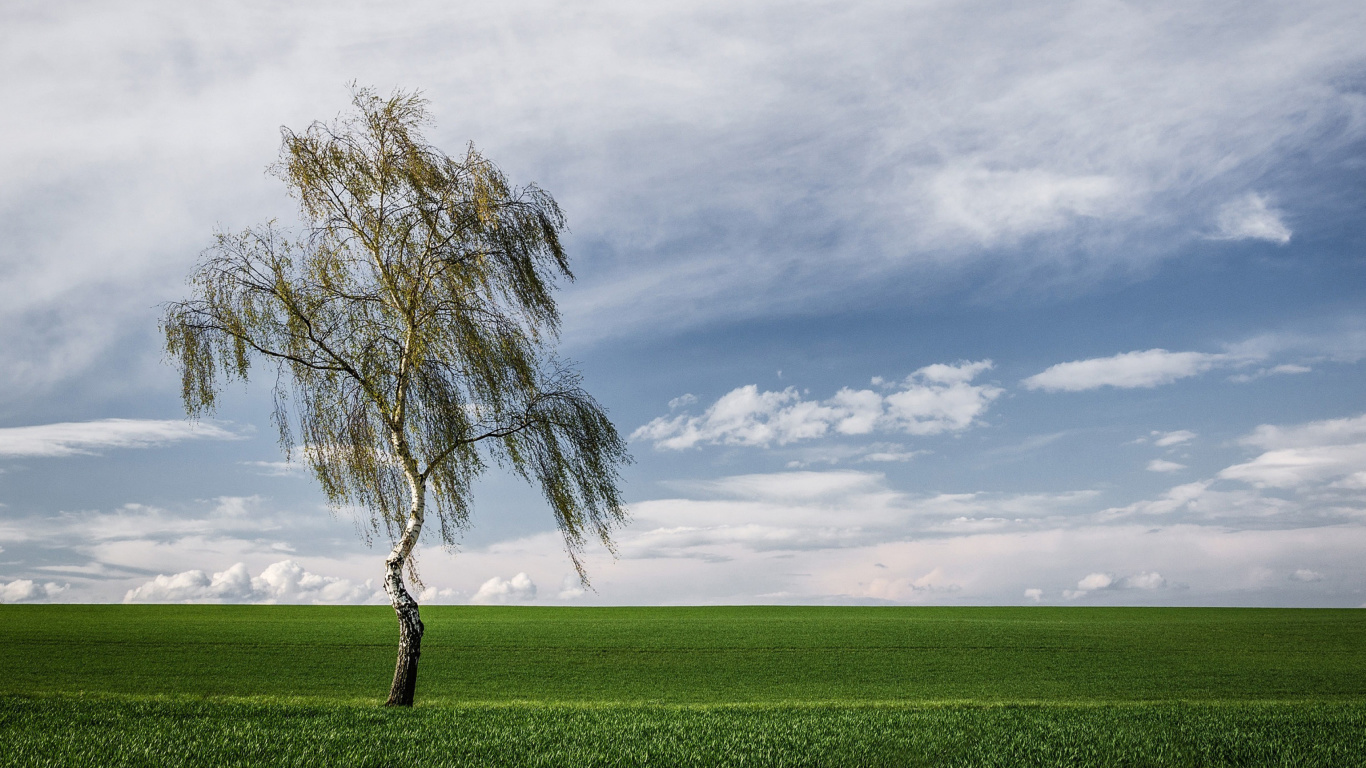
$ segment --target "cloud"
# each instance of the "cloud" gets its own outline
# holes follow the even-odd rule
[[[1077,599],[1098,591],[1117,589],[1129,589],[1152,590],[1160,589],[1166,586],[1166,581],[1158,572],[1144,572],[1119,578],[1109,573],[1093,572],[1079,580],[1075,590],[1064,590],[1063,594],[1066,599]]]
[[[1026,388],[1034,390],[1077,392],[1105,387],[1126,388],[1151,388],[1200,374],[1216,366],[1230,361],[1231,355],[1194,352],[1170,352],[1164,349],[1152,349],[1118,354],[1110,357],[1089,359],[1057,364],[1022,381]]]
[[[1322,573],[1308,569],[1297,569],[1288,577],[1293,581],[1309,583],[1321,581],[1324,577]]]
[[[238,462],[245,466],[256,468],[261,475],[272,477],[302,477],[309,471],[307,465],[298,461],[263,461],[256,460]]]
[[[1153,459],[1146,466],[1147,471],[1165,473],[1178,471],[1186,468],[1186,465],[1175,462],[1159,459]]]
[[[101,449],[158,447],[181,441],[200,439],[233,440],[243,437],[211,422],[193,423],[181,420],[147,420],[115,418],[84,422],[72,422],[0,429],[0,456],[19,457],[59,457],[95,454]]]
[[[794,387],[777,392],[760,392],[755,384],[738,387],[720,398],[700,415],[661,416],[633,431],[632,439],[650,439],[658,449],[679,450],[706,444],[720,444],[765,447],[824,437],[831,434],[862,435],[876,431],[899,432],[915,435],[933,435],[948,431],[960,431],[971,427],[1003,390],[991,385],[974,385],[969,382],[993,366],[990,360],[930,365],[915,371],[899,384],[883,391],[842,389],[825,401],[805,401]],[[901,459],[887,455],[883,460]]]
[[[1325,420],[1287,427],[1263,424],[1239,441],[1244,445],[1264,449],[1263,453],[1248,461],[1228,467],[1219,473],[1220,478],[1241,481],[1258,488],[1305,488],[1329,482],[1342,489],[1366,487],[1366,415],[1355,417]]]
[[[671,411],[676,409],[682,407],[696,403],[699,399],[691,393],[686,393],[672,399],[668,402],[668,406]]]
[[[1041,601],[1043,596],[1043,590],[1038,588],[1029,588],[1023,591],[1024,597],[1037,603]]]
[[[520,572],[513,577],[507,580],[495,576],[483,583],[475,594],[469,601],[473,604],[505,604],[515,602],[525,602],[535,599],[537,592],[537,587],[525,572]]]
[[[1077,585],[1077,589],[1081,590],[1090,591],[1109,588],[1115,581],[1113,575],[1102,573],[1091,573],[1081,579]]]
[[[125,594],[123,603],[176,603],[351,604],[377,601],[383,597],[370,580],[359,584],[343,578],[318,575],[308,571],[292,560],[284,560],[266,567],[258,577],[252,577],[244,563],[238,563],[223,571],[209,575],[198,569],[168,575],[162,574]]]
[[[556,597],[561,600],[575,600],[583,597],[586,593],[579,578],[572,574],[566,574],[562,580],[560,590]]]
[[[1110,267],[1142,266],[1204,230],[1217,207],[1308,157],[1332,165],[1333,150],[1359,138],[1360,11],[1353,2],[1260,6],[1256,13],[1170,2],[983,9],[983,4],[754,5],[591,3],[574,13],[544,12],[522,3],[492,5],[474,15],[445,3],[417,2],[399,12],[375,6],[317,25],[322,2],[245,9],[230,19],[192,3],[174,10],[137,1],[115,9],[61,8],[40,16],[6,18],[12,75],[3,84],[6,103],[26,103],[28,119],[6,123],[0,150],[0,215],[9,247],[0,257],[0,327],[18,330],[0,356],[0,375],[34,388],[102,370],[97,364],[133,347],[139,364],[157,370],[151,305],[176,295],[188,261],[228,210],[230,228],[294,209],[260,168],[273,158],[281,122],[297,128],[342,106],[338,71],[368,82],[420,84],[441,118],[433,140],[454,149],[473,137],[518,178],[535,178],[554,191],[597,256],[565,302],[567,331],[583,335],[638,333],[822,302],[830,307],[906,273],[931,278],[947,265],[988,260],[1004,268],[1044,268],[1082,286]],[[1025,238],[1051,238],[1043,248],[1008,249]]]
[[[1297,364],[1283,364],[1261,369],[1251,373],[1239,374],[1229,377],[1230,381],[1238,383],[1246,383],[1270,376],[1279,375],[1291,375],[1309,373],[1314,370],[1309,366]]]
[[[1282,244],[1290,242],[1292,232],[1282,221],[1283,213],[1268,206],[1267,198],[1254,192],[1224,204],[1219,210],[1216,218],[1217,233],[1212,239],[1231,240],[1256,239]]]
[[[1177,431],[1166,432],[1154,431],[1151,433],[1154,438],[1153,444],[1160,447],[1168,447],[1185,443],[1195,439],[1198,435],[1194,432],[1187,430],[1175,430]]]
[[[1334,445],[1347,445],[1366,441],[1366,414],[1357,416],[1315,421],[1291,426],[1269,425],[1259,425],[1248,435],[1240,439],[1241,444],[1263,449],[1310,448]]]
[[[68,589],[70,585],[60,585],[54,582],[39,583],[25,579],[17,579],[7,583],[0,582],[0,603],[34,602],[47,600],[60,594]]]
[[[1224,468],[1209,478],[1174,486],[1158,496],[1096,513],[1099,520],[1137,516],[1200,521],[1230,525],[1289,528],[1366,520],[1366,415],[1286,426],[1261,425],[1238,441],[1242,446],[1261,450],[1255,456]]]
[[[1138,574],[1124,577],[1121,581],[1119,587],[1127,589],[1144,589],[1148,590],[1159,589],[1166,586],[1166,581],[1158,572],[1144,572]]]
[[[929,188],[935,202],[935,215],[941,224],[962,230],[983,244],[990,245],[1024,236],[1063,229],[1077,219],[1110,217],[1122,212],[1126,196],[1123,186],[1116,178],[1095,174],[1070,176],[1039,168],[990,170],[977,166],[958,165],[945,168],[933,176]]]
[[[420,604],[462,604],[466,602],[466,594],[460,590],[449,588],[438,588],[434,586],[427,586],[420,594],[417,599]]]

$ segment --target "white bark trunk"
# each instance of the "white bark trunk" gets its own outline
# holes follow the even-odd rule
[[[413,706],[421,641],[424,630],[417,601],[406,590],[402,572],[419,538],[424,521],[425,505],[425,488],[413,462],[408,460],[406,470],[410,487],[411,507],[403,532],[385,561],[386,571],[384,585],[398,619],[400,632],[399,645],[394,677],[386,704],[390,706]]]

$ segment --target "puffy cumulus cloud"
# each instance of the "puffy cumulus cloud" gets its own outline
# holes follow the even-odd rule
[[[1197,375],[1234,359],[1231,355],[1195,352],[1172,352],[1161,348],[1123,353],[1109,357],[1088,359],[1057,364],[1022,381],[1026,388],[1033,390],[1077,392],[1105,387],[1124,388],[1150,388]]]
[[[537,587],[528,575],[524,572],[519,572],[510,579],[505,579],[495,576],[484,582],[470,600],[471,604],[505,604],[517,602],[526,602],[535,599],[537,592]]]
[[[319,575],[308,571],[291,559],[274,563],[264,569],[259,576],[252,577],[244,563],[238,563],[225,570],[211,575],[196,569],[169,575],[160,575],[125,594],[123,603],[225,603],[354,604],[383,599],[383,593],[376,590],[371,579],[360,584],[344,578]]]
[[[1092,591],[1111,587],[1115,581],[1112,575],[1104,573],[1091,573],[1081,579],[1077,585],[1077,589],[1087,591]]]
[[[1064,590],[1062,595],[1067,599],[1078,599],[1098,591],[1118,589],[1156,590],[1166,586],[1166,581],[1158,572],[1144,572],[1119,578],[1110,573],[1094,572],[1085,576],[1077,582],[1076,589]]]
[[[1300,582],[1315,582],[1322,581],[1324,577],[1322,573],[1309,569],[1302,569],[1294,570],[1289,576],[1290,580]]]
[[[1290,242],[1292,233],[1283,220],[1283,213],[1269,206],[1267,197],[1256,193],[1249,194],[1226,203],[1218,210],[1216,221],[1217,231],[1213,239],[1232,240],[1255,239],[1281,244]]]
[[[17,579],[7,583],[0,582],[0,603],[38,602],[48,600],[68,590],[70,586],[53,582],[40,583],[26,579]]]
[[[467,593],[453,588],[438,588],[434,586],[427,586],[419,595],[417,599],[420,604],[462,604],[466,602]]]
[[[804,400],[795,388],[774,392],[760,392],[755,384],[740,387],[719,398],[700,415],[661,416],[635,430],[631,438],[651,440],[658,449],[680,450],[706,444],[721,444],[765,447],[836,435],[864,435],[879,431],[926,435],[965,430],[975,424],[993,400],[1004,392],[997,386],[971,383],[976,377],[993,366],[987,361],[936,364],[921,368],[896,385],[883,385],[883,391],[842,389],[825,401]],[[885,460],[901,459],[888,455]]]
[[[182,420],[111,419],[93,421],[60,423],[0,429],[0,456],[21,457],[59,457],[95,453],[103,449],[156,447],[187,440],[204,439],[228,440],[241,439],[239,435],[211,422],[192,423]]]
[[[1041,602],[1043,595],[1043,590],[1039,588],[1029,588],[1024,590],[1024,597],[1036,603]]]

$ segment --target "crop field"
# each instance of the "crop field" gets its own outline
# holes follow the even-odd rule
[[[1366,611],[1273,609],[754,607],[652,608],[428,607],[416,707],[406,712],[381,708],[395,659],[396,626],[388,607],[202,606],[50,606],[0,606],[0,766],[13,765],[815,765],[1366,765]]]

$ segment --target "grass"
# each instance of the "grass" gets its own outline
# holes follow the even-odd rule
[[[402,713],[378,708],[392,671],[396,628],[388,608],[197,606],[0,606],[0,765],[1246,765],[1366,765],[1366,610],[1022,608],[427,608],[417,708]]]

